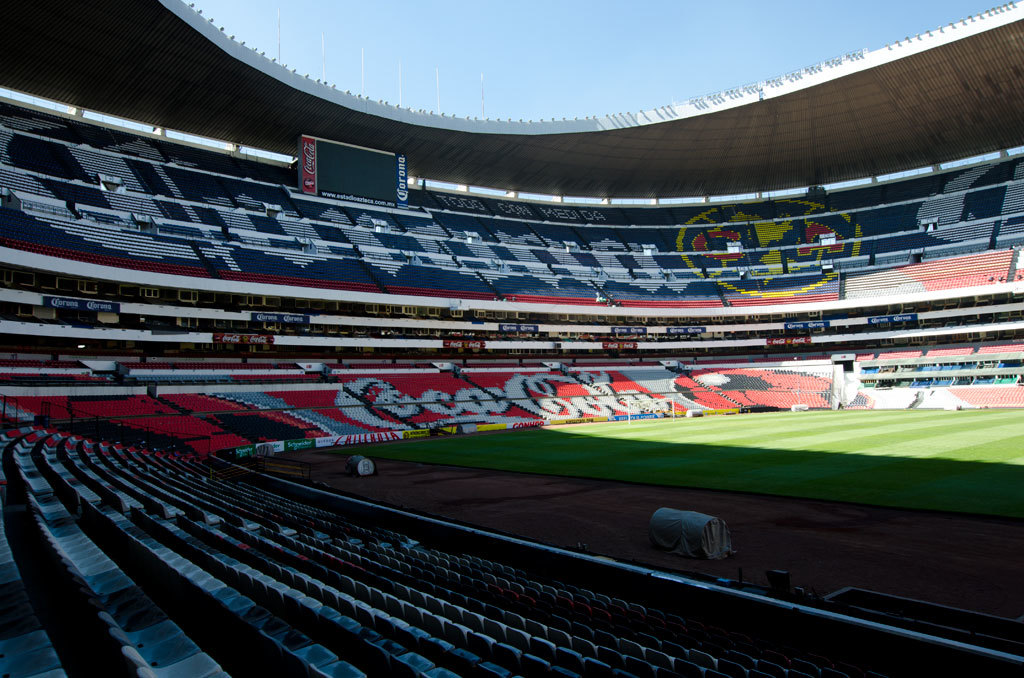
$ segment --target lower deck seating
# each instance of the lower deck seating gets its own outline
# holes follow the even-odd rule
[[[805,369],[789,368],[723,368],[695,370],[683,377],[678,378],[676,382],[691,399],[704,406],[715,409],[743,406],[763,406],[787,409],[795,405],[806,405],[812,408],[826,408],[830,406],[832,384],[830,367],[818,367]]]
[[[714,606],[679,606],[668,598],[656,605],[638,603],[606,577],[596,589],[496,560],[432,547],[421,535],[402,534],[350,517],[331,504],[320,506],[270,492],[253,485],[211,478],[211,467],[193,461],[24,429],[4,434],[2,442],[17,449],[14,461],[37,508],[37,529],[75,551],[66,562],[110,574],[90,580],[100,604],[109,604],[112,612],[75,631],[109,636],[95,647],[96,661],[108,666],[126,662],[130,671],[161,669],[165,676],[294,675],[350,677],[383,676],[633,675],[649,677],[683,675],[799,675],[880,677],[863,664],[864,648],[849,648],[829,659],[817,645],[801,648],[796,636],[784,647],[765,639],[750,619],[723,619]],[[133,619],[114,604],[115,599],[133,602],[129,609],[148,611]],[[156,629],[147,620],[162,623],[160,638],[177,638],[173,644],[153,642]],[[206,649],[217,654],[220,665],[211,661]],[[81,508],[73,515],[61,506]],[[117,599],[115,591],[132,592]]]
[[[323,437],[331,434],[308,421],[303,421],[297,413],[271,411],[257,412],[222,413],[209,417],[219,426],[236,434],[242,440],[235,445],[242,445],[252,442],[258,442]],[[224,445],[221,449],[230,445]]]
[[[1024,407],[1024,387],[1017,385],[1009,385],[1003,386],[995,385],[993,386],[971,386],[953,387],[949,389],[949,393],[971,407],[988,408],[1019,408]]]
[[[173,414],[179,413],[171,407],[150,396],[138,394],[137,395],[85,396],[34,396],[18,397],[16,401],[19,408],[30,414],[43,414],[55,419],[68,419],[113,418]]]
[[[583,361],[564,372],[505,363],[499,368],[480,361],[457,372],[436,370],[425,363],[351,364],[350,369],[332,370],[331,382],[287,387],[262,379],[262,386],[222,384],[209,393],[209,387],[177,386],[160,388],[197,391],[190,393],[70,396],[65,395],[4,397],[4,420],[21,423],[42,415],[99,439],[121,439],[159,449],[188,449],[198,454],[258,442],[393,432],[467,424],[536,425],[546,420],[620,416],[639,413],[681,413],[693,409],[733,409],[742,406],[788,408],[796,404],[825,409],[833,402],[831,365],[774,367],[760,359],[735,359],[731,367],[699,367],[699,362],[681,374],[656,364],[602,364],[610,361]],[[1016,386],[1017,376],[1005,371],[1020,364],[1018,344],[989,344],[977,348],[977,355],[1000,356],[990,367],[1004,369],[998,378],[965,378],[953,373],[976,347],[931,348],[927,353],[947,364],[921,366],[897,385],[938,389],[953,387]],[[888,385],[900,380],[896,373],[878,390],[869,376],[856,407],[908,407],[916,396],[889,395]],[[858,355],[860,361],[918,360],[926,353],[921,349],[903,349]],[[870,364],[863,367],[865,375],[876,375],[881,368]],[[260,381],[262,365],[251,368],[254,383]],[[1014,402],[1000,395],[995,402],[1001,406]],[[982,389],[977,406],[986,406]],[[975,406],[975,401],[965,399],[960,405]],[[158,369],[164,363],[145,363]]]

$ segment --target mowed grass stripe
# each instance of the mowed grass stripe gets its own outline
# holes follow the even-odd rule
[[[631,439],[664,439],[666,426],[683,426],[679,434],[680,442],[716,444],[757,444],[766,438],[777,438],[780,445],[797,449],[817,449],[819,441],[825,441],[833,445],[837,444],[836,435],[845,433],[852,426],[860,426],[856,420],[863,418],[859,412],[843,413],[786,413],[736,417],[727,417],[728,427],[723,430],[720,417],[698,419],[696,425],[690,421],[672,423],[655,420],[626,424],[625,431],[620,423],[596,424],[581,435]],[[921,412],[912,422],[906,415],[919,413],[901,413],[897,416],[872,417],[871,424],[876,434],[884,435],[909,426],[928,428],[934,425],[932,413]],[[794,417],[807,417],[814,420],[803,427],[793,428]],[[950,413],[937,413],[947,417]]]
[[[551,429],[535,429],[490,435],[433,439],[375,448],[374,456],[423,462],[538,473],[837,500],[883,505],[1024,517],[1024,410],[979,410],[959,412],[925,411],[882,411],[783,413],[669,420],[642,420]]]
[[[773,449],[814,450],[833,452],[849,452],[868,453],[866,442],[875,440],[873,454],[887,454],[890,449],[895,456],[902,456],[906,453],[918,453],[913,450],[913,441],[920,439],[924,453],[923,441],[932,438],[940,438],[956,432],[967,432],[974,437],[978,426],[974,419],[951,420],[951,413],[935,412],[907,413],[900,412],[896,415],[872,420],[870,430],[863,430],[853,438],[847,435],[853,425],[843,412],[798,431],[792,431],[792,417],[805,415],[783,414],[791,419],[762,427],[753,431],[747,430],[740,434],[715,437],[713,430],[702,436],[684,435],[679,442],[717,444],[756,445],[769,438],[776,438]],[[1000,417],[987,417],[986,427],[1003,426],[1018,427],[1021,419],[1013,412],[999,412],[1009,417],[1004,424],[999,424]],[[655,428],[643,439],[656,439],[659,435]],[[913,432],[909,446],[899,440]],[[756,419],[759,417],[743,417],[747,419]],[[935,425],[941,421],[942,426]]]

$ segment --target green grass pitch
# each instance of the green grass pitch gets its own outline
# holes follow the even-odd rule
[[[486,435],[428,439],[373,448],[372,457],[523,472],[629,481],[643,483],[740,491],[911,508],[987,514],[1024,518],[1024,410],[926,411],[779,412],[778,413],[684,419],[604,423],[549,429],[531,429]]]

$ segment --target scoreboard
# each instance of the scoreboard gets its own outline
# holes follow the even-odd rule
[[[408,207],[408,175],[405,155],[375,150],[304,135],[299,139],[298,174],[299,188],[303,193],[385,207]]]

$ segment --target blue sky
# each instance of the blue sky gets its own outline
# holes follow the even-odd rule
[[[321,31],[326,41],[326,79],[340,89],[361,92],[361,49],[365,54],[365,95],[398,104],[400,61],[404,107],[436,109],[435,68],[439,70],[441,111],[460,116],[481,115],[481,72],[484,76],[485,113],[488,118],[541,119],[595,115],[646,109],[774,76],[861,48],[876,49],[888,43],[990,8],[991,4],[962,0],[834,2],[829,0],[700,2],[663,0],[634,3],[599,0],[520,0],[512,2],[441,0],[356,2],[320,0],[195,0],[195,5],[231,36],[276,57],[278,9],[281,16],[281,60],[287,65],[318,79],[321,75]]]

